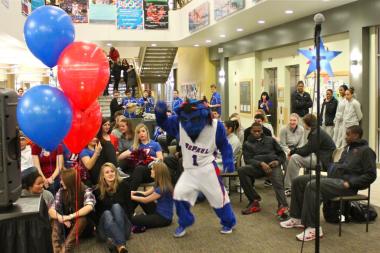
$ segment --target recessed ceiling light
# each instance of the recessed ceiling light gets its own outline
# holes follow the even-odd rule
[[[194,44],[194,47],[199,47],[199,44]]]
[[[107,46],[111,47],[113,45],[111,43],[107,43]]]
[[[238,32],[242,32],[243,30],[243,28],[237,28],[236,31]]]
[[[264,24],[265,22],[265,20],[258,20],[257,23],[260,24]]]
[[[292,10],[287,10],[286,9],[285,14],[293,14],[295,12]]]
[[[156,47],[158,45],[154,43],[150,45],[153,47]]]
[[[219,37],[224,38],[227,36],[225,34],[221,34],[220,36],[219,34]]]
[[[212,41],[208,39],[204,42],[209,43],[213,42]]]

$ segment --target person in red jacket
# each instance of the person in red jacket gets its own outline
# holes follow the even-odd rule
[[[111,47],[109,52],[109,56],[113,62],[117,62],[118,61],[120,57],[119,53],[117,49],[113,47]]]

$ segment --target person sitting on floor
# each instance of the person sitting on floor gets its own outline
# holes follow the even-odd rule
[[[173,199],[173,186],[172,186],[170,173],[168,167],[162,162],[157,162],[152,165],[151,176],[154,180],[155,183],[154,187],[144,192],[132,191],[131,194],[131,199],[136,202],[138,202],[146,214],[136,215],[132,217],[133,231],[134,233],[139,232],[144,232],[148,228],[152,228],[168,226],[172,223],[174,202]]]
[[[316,155],[318,139],[317,138],[317,119],[315,115],[311,114],[306,114],[303,119],[305,131],[309,131],[307,138],[307,143],[303,146],[299,148],[293,148],[289,153],[290,158],[286,169],[285,184],[285,188],[291,188],[291,184],[292,180],[298,176],[300,168],[314,169],[316,165]],[[332,162],[332,155],[335,149],[335,145],[332,139],[324,130],[320,129],[319,143],[320,153],[320,159],[322,164],[322,168],[326,170],[328,165]]]
[[[52,241],[54,252],[72,252],[75,245],[77,235],[92,233],[93,229],[87,217],[88,214],[93,211],[96,201],[91,189],[86,187],[83,183],[79,183],[79,188],[77,181],[77,172],[73,169],[69,169],[61,171],[61,182],[62,186],[58,191],[55,197],[55,200],[49,210],[49,215],[52,220]]]
[[[238,169],[238,173],[241,185],[249,201],[248,207],[242,210],[242,214],[247,215],[261,210],[259,202],[262,199],[253,186],[255,179],[267,176],[271,179],[278,204],[277,216],[281,219],[286,219],[287,215],[288,205],[284,191],[283,176],[281,166],[285,160],[285,154],[280,146],[274,138],[263,134],[263,127],[260,123],[254,122],[251,127],[251,134],[247,139],[243,146],[243,156],[246,165]]]
[[[105,163],[101,168],[97,187],[94,192],[96,198],[95,213],[95,221],[97,225],[97,232],[100,238],[105,241],[105,240],[109,239],[118,252],[127,252],[125,245],[130,235],[131,229],[131,224],[128,217],[131,217],[130,206],[130,191],[129,180],[121,178],[117,169],[112,163]]]
[[[346,139],[347,145],[344,150],[339,161],[333,164],[329,167],[327,177],[321,177],[320,184],[320,196],[319,194],[320,203],[324,200],[329,200],[338,196],[348,196],[357,194],[358,191],[369,187],[376,179],[376,157],[375,153],[368,145],[367,141],[362,139],[363,131],[360,126],[355,125],[347,128],[345,140]],[[306,227],[305,231],[295,236],[299,240],[309,241],[316,239],[315,225],[316,183],[315,176],[305,175],[294,179],[292,183],[292,193],[290,213],[290,219],[279,224],[283,228]],[[322,227],[320,227],[320,237],[323,237]]]

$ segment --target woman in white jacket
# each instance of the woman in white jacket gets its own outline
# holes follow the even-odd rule
[[[334,121],[334,131],[333,140],[335,143],[337,148],[342,147],[343,143],[344,135],[342,134],[343,130],[343,116],[345,108],[347,101],[345,98],[345,93],[348,88],[346,85],[341,85],[339,88],[339,92],[340,96],[336,113]]]
[[[354,91],[354,87],[353,89],[352,87],[345,91],[347,101],[345,107],[343,115],[343,131],[342,135],[343,143],[342,147],[346,145],[345,137],[347,128],[354,125],[359,125],[359,123],[363,116],[360,103],[354,98],[353,99]]]

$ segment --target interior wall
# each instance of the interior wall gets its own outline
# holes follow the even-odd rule
[[[209,99],[211,96],[210,85],[216,82],[215,75],[216,77],[216,69],[214,64],[209,61],[208,48],[178,48],[177,54],[173,65],[177,67],[177,77],[178,89],[181,94],[181,85],[191,84],[195,83],[200,90],[201,97],[205,96]],[[180,94],[182,96],[184,95]]]

